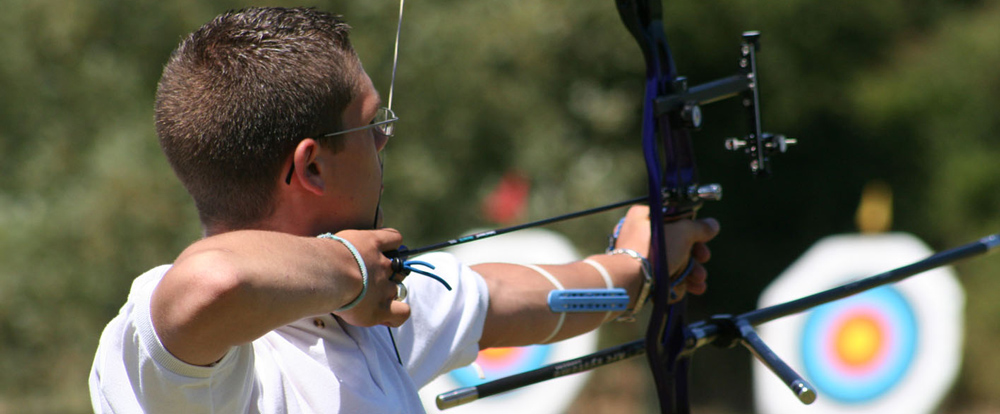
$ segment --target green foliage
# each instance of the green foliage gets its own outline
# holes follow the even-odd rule
[[[898,172],[899,187],[907,188],[914,202],[906,210],[896,209],[912,228],[944,246],[958,244],[1000,229],[1000,143],[996,133],[1000,124],[995,113],[1000,104],[1000,80],[995,69],[1000,66],[1000,4],[991,4],[974,10],[966,10],[941,19],[934,31],[901,44],[892,62],[859,83],[855,96],[859,111],[866,114],[861,123],[874,139],[916,149],[912,159],[919,181],[905,171]],[[995,257],[958,266],[968,296],[966,361],[955,401],[989,401],[995,405],[1000,382],[993,373],[1000,369],[1000,361],[995,355],[996,343],[1000,335],[1000,300],[999,263]]]
[[[800,145],[775,160],[776,177],[766,181],[751,179],[741,158],[722,150],[722,137],[743,134],[743,115],[735,101],[704,107],[707,125],[695,138],[704,181],[724,184],[727,200],[707,206],[702,213],[722,219],[724,232],[713,246],[712,290],[693,303],[695,316],[751,309],[761,288],[813,242],[824,235],[854,231],[853,217],[862,185],[877,178],[890,184],[896,197],[895,229],[915,233],[941,249],[1000,230],[1000,149],[995,112],[1000,105],[1000,3],[993,1],[736,1],[666,2],[667,29],[680,72],[696,84],[734,73],[740,31],[762,30],[761,75],[765,127],[800,138]],[[131,279],[153,266],[169,261],[201,234],[192,205],[159,152],[152,124],[152,99],[162,66],[180,38],[222,11],[258,3],[243,1],[7,0],[0,21],[6,29],[0,45],[0,230],[0,412],[87,412],[86,377],[101,328],[124,302]],[[646,190],[637,143],[643,69],[640,52],[620,23],[612,2],[506,0],[481,2],[430,0],[407,3],[393,106],[402,119],[386,154],[386,223],[401,229],[411,247],[452,237],[470,228],[491,225],[478,213],[480,201],[507,171],[518,170],[533,181],[526,219],[539,218],[639,195]],[[958,267],[969,294],[966,361],[952,409],[968,409],[1000,404],[999,360],[991,354],[1000,334],[999,263],[995,256]],[[391,1],[340,1],[309,4],[344,14],[354,27],[353,40],[376,86],[387,95],[398,4]],[[743,413],[751,406],[746,353],[727,351],[698,355],[695,375],[695,401]],[[558,226],[586,251],[599,250],[615,217],[607,215]]]

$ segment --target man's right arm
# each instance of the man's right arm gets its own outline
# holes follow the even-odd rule
[[[213,236],[196,242],[181,254],[154,291],[150,305],[153,325],[163,346],[180,360],[195,365],[209,365],[218,361],[233,347],[253,341],[274,329],[304,317],[333,312],[354,300],[362,290],[361,272],[350,251],[338,241],[262,231],[236,231]],[[409,316],[409,309],[405,304],[392,301],[397,289],[389,279],[391,273],[389,261],[381,252],[397,249],[402,237],[392,229],[370,231],[345,231],[337,234],[356,246],[366,264],[369,275],[369,287],[364,299],[353,310],[337,313],[350,323],[358,325],[399,325]]]

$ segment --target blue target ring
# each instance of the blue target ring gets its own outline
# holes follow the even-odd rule
[[[914,312],[908,300],[897,290],[891,286],[885,286],[816,308],[806,320],[801,343],[801,353],[806,376],[821,393],[843,403],[863,403],[879,397],[897,385],[911,366],[916,353],[918,328]]]
[[[476,369],[472,367],[467,367],[451,371],[448,375],[458,385],[464,387],[477,385],[485,382],[531,370],[541,367],[549,357],[552,351],[552,345],[531,345],[533,346],[510,348],[496,348],[480,351],[476,364],[482,369],[485,379],[481,379]]]

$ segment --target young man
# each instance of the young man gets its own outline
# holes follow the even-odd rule
[[[348,26],[335,17],[312,9],[247,9],[220,16],[183,40],[165,67],[156,98],[156,126],[165,155],[196,203],[207,236],[184,250],[172,265],[159,266],[135,279],[126,305],[103,333],[90,378],[92,401],[97,412],[309,412],[388,413],[422,412],[416,389],[440,374],[472,362],[480,348],[558,341],[593,329],[606,320],[604,314],[553,314],[546,305],[546,294],[555,288],[626,287],[636,308],[644,280],[640,257],[647,255],[649,224],[646,209],[630,209],[612,254],[594,255],[585,261],[558,266],[533,267],[501,264],[465,266],[443,252],[422,256],[452,288],[450,292],[431,278],[410,277],[394,274],[384,253],[400,247],[401,234],[381,227],[380,199],[382,182],[379,153],[388,141],[395,116],[386,110],[347,40]],[[679,268],[691,258],[698,264],[684,286],[688,292],[704,292],[708,242],[719,228],[712,220],[676,222],[669,225],[669,261]]]

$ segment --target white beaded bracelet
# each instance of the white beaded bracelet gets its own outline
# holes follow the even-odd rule
[[[345,311],[354,307],[363,300],[367,292],[368,286],[368,273],[364,262],[358,250],[350,242],[345,239],[329,233],[325,233],[316,237],[335,240],[343,244],[352,254],[360,270],[362,278],[363,286],[359,295],[351,302],[336,310],[336,312]]]
[[[628,310],[622,315],[615,320],[623,322],[631,322],[635,321],[635,316],[642,308],[647,300],[653,283],[653,279],[651,273],[651,267],[649,261],[639,253],[631,249],[623,248],[618,248],[608,252],[609,255],[625,254],[639,261],[641,265],[641,269],[644,279],[639,295],[633,307]]]

